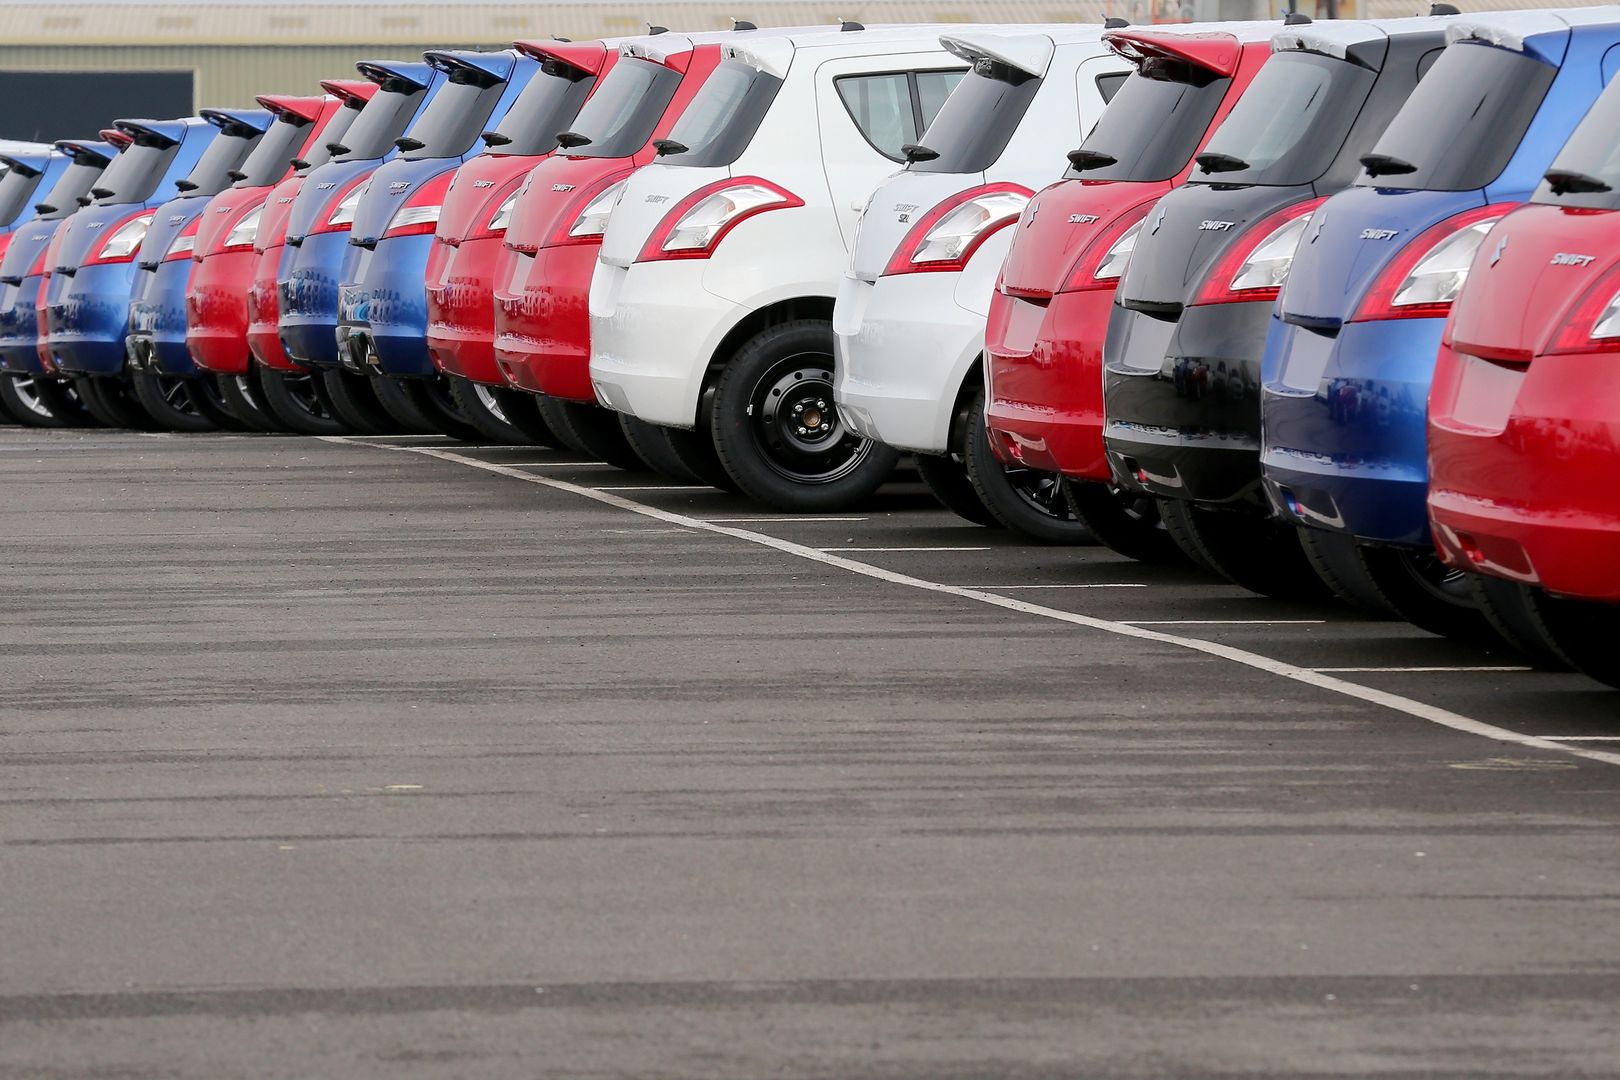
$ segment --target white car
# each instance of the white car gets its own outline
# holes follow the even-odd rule
[[[671,430],[661,433],[699,475],[718,477],[769,506],[799,511],[841,508],[873,491],[891,472],[897,452],[854,435],[840,420],[833,401],[833,302],[854,241],[858,215],[875,185],[896,170],[965,71],[965,63],[939,46],[936,26],[791,35],[725,45],[721,62],[660,146],[660,157],[628,178],[604,235],[589,297],[593,388],[601,404]]]
[[[923,478],[949,506],[966,505],[978,521],[1005,523],[1042,539],[1072,542],[1087,539],[1054,475],[1001,467],[989,454],[965,454],[972,415],[983,408],[981,357],[991,295],[1018,220],[1034,191],[1061,177],[1068,149],[1079,145],[1134,67],[1102,42],[1103,28],[1075,26],[1041,32],[952,32],[941,37],[942,46],[972,66],[909,157],[909,166],[877,187],[861,217],[858,242],[838,294],[834,316],[837,347],[836,402],[841,418],[857,434],[918,455]],[[971,479],[963,462],[971,456],[978,467]]]

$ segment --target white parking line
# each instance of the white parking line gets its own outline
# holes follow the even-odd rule
[[[505,462],[497,463],[502,466],[512,468],[527,468],[590,469],[619,469],[619,467],[610,463],[597,461],[587,462],[573,462],[545,461],[543,462]],[[405,447],[397,447],[394,449],[413,449]]]
[[[774,522],[860,522],[870,520],[866,517],[843,517],[810,515],[804,516],[776,515],[756,516],[745,517],[706,518],[702,520],[712,523],[753,523],[768,524]]]
[[[981,584],[961,586],[965,588],[1005,591],[1010,590],[1071,589],[1147,588],[1145,583],[1070,583],[1068,584]]]
[[[1186,620],[1128,620],[1129,624],[1134,626],[1177,625],[1316,625],[1325,624],[1327,620],[1319,619],[1287,620],[1252,619],[1188,619]]]
[[[890,552],[962,552],[991,550],[991,547],[977,546],[895,546],[875,547],[846,546],[840,547],[813,549],[822,552],[832,553],[841,552],[863,552],[867,553]]]
[[[1443,673],[1466,672],[1523,672],[1534,671],[1532,667],[1525,665],[1460,665],[1458,666],[1381,666],[1359,667],[1325,667],[1311,669],[1318,672],[1329,673]]]
[[[1562,736],[1544,735],[1539,737],[1547,740],[1559,742],[1597,742],[1620,741],[1620,735],[1612,736]]]
[[[1302,684],[1372,704],[1449,729],[1531,749],[1552,752],[1620,766],[1620,753],[1571,745],[1567,742],[1519,733],[1416,700],[1293,665],[1226,644],[1147,629],[1140,626],[1047,607],[981,590],[936,582],[846,558],[780,538],[727,525],[716,525],[690,516],[651,507],[611,493],[434,448],[384,445],[378,448],[435,458],[569,493],[668,524],[715,533],[884,582],[968,600],[1027,615],[1209,655]],[[346,436],[318,436],[321,440],[341,445],[357,445]]]
[[[658,485],[637,485],[601,487],[596,490],[613,492],[640,491],[719,491],[709,485],[680,485],[660,484]]]

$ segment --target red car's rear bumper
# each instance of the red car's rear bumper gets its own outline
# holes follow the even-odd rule
[[[462,240],[456,247],[436,239],[429,257],[427,272],[428,347],[435,366],[449,374],[461,376],[479,383],[501,386],[505,384],[494,357],[494,285],[503,263],[512,254],[503,250],[501,236]]]
[[[214,252],[193,266],[186,296],[186,343],[188,351],[198,367],[220,374],[245,374],[248,370],[248,297],[252,284],[258,257],[252,250]]]
[[[248,325],[247,340],[252,356],[271,369],[286,371],[303,371],[303,367],[292,360],[285,351],[278,332],[279,305],[277,287],[278,271],[286,249],[284,244],[275,244],[256,256],[251,284],[247,297]]]
[[[495,354],[501,373],[511,385],[529,391],[581,402],[596,402],[590,378],[589,290],[599,248],[597,244],[573,244],[540,249],[536,255],[508,252],[515,265],[495,293]]]

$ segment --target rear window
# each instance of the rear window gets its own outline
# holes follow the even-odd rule
[[[419,105],[425,90],[418,90],[408,93],[379,90],[365,105],[342,139],[328,137],[324,142],[337,143],[348,148],[343,157],[350,160],[363,160],[382,157],[392,148],[394,141],[402,135]]]
[[[672,164],[705,167],[729,165],[745,150],[758,128],[782,84],[776,77],[737,61],[726,61],[715,68],[671,130],[668,140],[686,149],[678,153],[663,154],[659,161]]]
[[[1612,210],[1620,209],[1620,141],[1615,134],[1620,128],[1620,80],[1613,80],[1599,96],[1558,154],[1547,174],[1552,180],[1544,180],[1533,195],[1531,202],[1573,207]]]
[[[1353,62],[1300,51],[1284,51],[1270,57],[1206,146],[1192,179],[1219,184],[1288,186],[1312,183],[1328,169],[1339,152],[1376,79],[1375,73]]]
[[[239,171],[245,175],[235,183],[240,187],[262,187],[271,185],[278,181],[287,170],[291,160],[307,136],[310,121],[296,118],[299,122],[279,117],[269,128],[246,158]]]
[[[840,98],[851,118],[871,146],[896,162],[903,160],[902,148],[907,144],[920,142],[934,121],[953,99],[951,94],[966,73],[958,71],[908,72],[845,76],[833,80]],[[943,168],[934,171],[974,171],[969,168],[959,169]]]
[[[106,192],[98,196],[103,202],[114,204],[144,202],[154,193],[169,164],[177,152],[179,143],[165,148],[137,145],[131,145],[120,153],[107,168],[98,182],[92,188],[92,192]]]
[[[40,176],[38,172],[27,174],[15,168],[9,168],[0,179],[0,223],[10,223],[30,205],[31,198],[39,183]]]
[[[470,81],[445,83],[406,134],[424,145],[401,154],[406,159],[430,159],[460,156],[470,149],[486,123],[505,86],[504,81],[483,87]]]
[[[668,106],[681,80],[680,74],[660,64],[639,58],[625,57],[618,60],[580,111],[571,126],[573,132],[591,141],[567,149],[570,155],[604,158],[630,157],[645,145]]]
[[[574,119],[595,81],[595,76],[563,64],[546,63],[523,89],[493,132],[499,137],[490,143],[491,151],[501,154],[532,156],[548,153],[557,147],[556,135]]]
[[[345,104],[336,110],[321,131],[317,142],[308,148],[302,159],[305,166],[310,168],[323,164],[332,156],[327,148],[330,143],[342,144],[345,138],[359,117],[364,106],[356,107]]]
[[[1357,183],[1409,190],[1458,191],[1486,187],[1505,169],[1556,75],[1556,69],[1524,54],[1491,46],[1460,43],[1447,47],[1380,137],[1368,158],[1374,161]]]
[[[255,144],[253,140],[238,136],[217,134],[205,149],[186,180],[196,187],[186,190],[185,195],[198,196],[215,194],[227,186],[229,179],[227,174],[238,167]]]
[[[1105,105],[1112,102],[1129,77],[1130,72],[1111,72],[1098,75],[1095,80],[1098,91]]]
[[[1082,163],[1096,167],[1070,169],[1066,176],[1109,181],[1160,182],[1175,178],[1186,167],[1230,87],[1230,80],[1202,67],[1177,61],[1152,59],[1127,78],[1080,148]]]
[[[58,220],[67,216],[79,208],[77,200],[80,196],[87,195],[91,187],[95,185],[104,172],[104,166],[100,164],[93,165],[74,162],[60,175],[55,185],[38,200],[39,204],[47,205],[56,208],[48,212],[42,212],[41,217],[46,220]]]

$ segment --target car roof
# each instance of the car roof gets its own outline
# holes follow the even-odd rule
[[[1439,15],[1426,15],[1413,17],[1382,20],[1340,20],[1319,22],[1287,27],[1272,37],[1273,51],[1307,51],[1346,59],[1351,47],[1403,34],[1436,32],[1444,29],[1455,16]]]
[[[1519,52],[1533,51],[1532,39],[1542,35],[1561,34],[1575,27],[1620,24],[1620,5],[1602,5],[1587,8],[1496,12],[1470,14],[1450,23],[1447,28],[1447,42],[1475,41]]]

